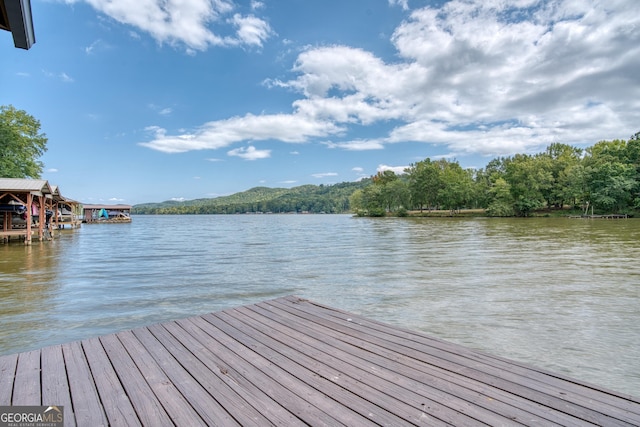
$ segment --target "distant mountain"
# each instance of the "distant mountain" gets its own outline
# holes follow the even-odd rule
[[[290,188],[279,188],[257,187],[232,195],[214,198],[197,199],[186,201],[167,201],[159,203],[149,203],[132,206],[132,214],[225,214],[248,213],[300,213],[304,212],[315,213],[344,213],[349,212],[349,197],[358,189],[362,189],[371,181],[367,179],[357,182],[347,182],[331,185],[306,185]]]

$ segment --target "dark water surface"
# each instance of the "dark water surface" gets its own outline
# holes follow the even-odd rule
[[[0,245],[0,354],[8,354],[173,319],[181,318],[291,294],[562,373],[625,393],[640,395],[640,220],[522,219],[368,219],[339,215],[238,215],[234,216],[135,216],[131,224],[84,225],[80,230],[68,230],[52,242]]]

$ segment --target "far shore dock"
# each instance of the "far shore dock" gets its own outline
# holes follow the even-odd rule
[[[592,215],[588,215],[584,214],[586,215],[582,215],[570,216],[569,218],[593,219],[628,219],[629,217],[628,215],[624,214],[614,214],[598,215],[590,214]]]
[[[212,313],[0,357],[0,405],[64,405],[65,426],[127,425],[228,426],[303,425],[393,425],[494,425],[596,425],[607,426],[640,425],[640,398],[625,395],[552,372],[474,350],[292,296]]]
[[[96,224],[101,223],[127,223],[131,222],[131,212],[132,206],[122,204],[110,205],[82,204],[83,216],[83,222]]]

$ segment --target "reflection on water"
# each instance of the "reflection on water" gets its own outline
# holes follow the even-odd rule
[[[137,216],[131,224],[99,224],[68,231],[53,241],[26,246],[15,244],[0,246],[0,355],[164,321],[292,294],[566,374],[630,394],[640,395],[640,262],[640,220],[514,219],[369,219],[329,215],[242,215],[234,216]]]

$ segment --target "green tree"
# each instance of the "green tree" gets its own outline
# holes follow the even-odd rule
[[[566,202],[571,203],[574,207],[584,203],[587,199],[588,190],[587,190],[585,170],[584,165],[581,163],[568,167],[562,174],[560,178],[561,180],[561,188],[560,190],[562,199]]]
[[[640,209],[640,139],[640,132],[636,132],[627,142],[626,151],[628,160],[631,166],[635,168],[635,191],[632,195],[632,206],[636,209]]]
[[[410,195],[413,205],[419,207],[422,212],[425,205],[429,210],[438,203],[438,194],[443,186],[440,165],[428,158],[411,165],[406,171],[408,175],[409,189]]]
[[[405,170],[408,176],[409,188],[410,196],[413,207],[418,207],[422,213],[424,207],[427,202],[426,185],[426,175],[424,172],[425,164],[426,160],[411,165],[407,168]]]
[[[398,176],[394,172],[390,170],[384,170],[386,171],[381,171],[371,178],[375,186],[379,187],[380,192],[380,196],[383,206],[386,211],[391,211],[393,202],[395,197],[393,193],[392,184],[398,180]]]
[[[386,198],[387,196],[389,210],[396,212],[400,209],[406,209],[409,205],[410,201],[410,197],[409,188],[407,182],[401,179],[397,179],[387,184],[386,193]]]
[[[588,167],[587,170],[587,180],[590,190],[590,199],[595,207],[608,211],[618,212],[629,206],[632,196],[632,191],[637,187],[637,183],[634,178],[635,172],[631,166],[618,162],[605,162]]]
[[[570,175],[577,170],[574,169],[581,161],[582,150],[566,144],[555,143],[548,146],[545,152],[536,157],[540,165],[540,168],[551,174],[551,180],[550,185],[543,186],[541,190],[548,206],[554,206],[560,208],[568,201],[571,201],[575,196],[575,188],[572,187],[574,177]]]
[[[502,178],[497,178],[496,182],[493,185],[490,190],[492,198],[491,202],[487,208],[487,213],[489,216],[500,217],[507,217],[514,216],[514,200],[511,194],[511,186]]]
[[[409,195],[408,185],[394,172],[390,170],[385,170],[372,177],[373,185],[379,188],[380,193],[379,197],[382,202],[382,207],[388,212],[392,212],[401,207],[405,207],[408,205]]]
[[[349,198],[350,207],[353,212],[359,216],[363,216],[365,213],[364,198],[362,189],[358,189],[353,192]]]
[[[40,122],[24,111],[10,106],[0,106],[0,176],[11,178],[30,178],[35,179],[40,178],[44,165],[39,159],[46,151],[47,138],[45,134],[40,132]]]
[[[384,196],[383,191],[382,185],[374,185],[376,184],[363,188],[363,195],[362,199],[364,208],[369,216],[385,216],[385,209],[386,201]]]
[[[630,163],[636,167],[640,167],[640,132],[635,133],[627,142],[626,149],[626,156]]]
[[[514,201],[514,206],[516,213],[520,216],[527,216],[534,210],[544,206],[545,200],[545,194],[553,184],[553,177],[548,168],[543,165],[541,160],[547,160],[542,158],[521,154],[516,154],[515,156],[505,161],[505,173],[504,177],[507,183],[509,183]]]
[[[597,208],[606,211],[619,212],[631,206],[635,193],[638,188],[637,171],[629,156],[630,152],[626,141],[618,140],[601,141],[586,150],[587,154],[584,160],[585,170],[585,178],[588,195],[588,201]]]
[[[472,175],[469,170],[465,170],[456,162],[450,162],[442,160],[438,162],[442,168],[441,173],[441,187],[438,192],[438,202],[443,208],[448,209],[453,213],[465,206],[471,197],[473,182]]]
[[[473,171],[472,176],[473,181],[470,199],[470,207],[477,208],[486,208],[492,199],[493,197],[490,191],[493,184],[489,173],[484,169],[480,169]]]

